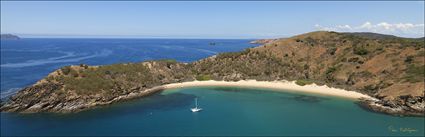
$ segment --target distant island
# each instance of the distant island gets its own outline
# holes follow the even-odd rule
[[[256,40],[249,42],[252,44],[265,44],[276,40],[278,39],[258,39],[260,40]]]
[[[261,40],[256,42],[264,45],[237,52],[222,53],[191,63],[181,63],[174,60],[159,60],[134,63],[115,64],[102,66],[90,66],[83,64],[72,66],[66,66],[53,72],[33,85],[21,90],[0,106],[2,112],[20,112],[24,113],[45,112],[65,113],[70,112],[77,112],[98,106],[148,95],[167,88],[176,88],[186,86],[200,86],[209,84],[235,86],[242,85],[264,87],[264,85],[277,85],[276,87],[300,89],[318,90],[322,93],[332,95],[338,95],[355,98],[359,105],[369,110],[395,115],[424,116],[424,94],[425,62],[424,39],[404,38],[388,35],[365,33],[342,33],[322,31],[317,31],[283,39]]]
[[[1,34],[0,38],[1,37],[0,39],[3,40],[18,40],[21,38],[15,35],[9,34]]]

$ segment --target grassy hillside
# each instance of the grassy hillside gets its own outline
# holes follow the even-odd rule
[[[418,96],[423,96],[423,88],[419,88],[423,85],[424,77],[424,40],[402,38],[396,37],[366,38],[362,35],[346,33],[324,32],[314,32],[286,39],[271,42],[259,47],[248,49],[242,52],[230,53],[225,53],[194,63],[197,72],[210,75],[215,79],[233,80],[248,79],[269,80],[284,79],[288,80],[307,79],[320,83],[347,89],[356,90],[371,95],[380,95],[392,98],[406,94]],[[394,90],[389,90],[395,87],[405,87],[404,91]]]

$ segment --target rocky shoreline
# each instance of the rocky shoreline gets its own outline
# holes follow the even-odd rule
[[[374,112],[386,114],[404,117],[402,116],[407,116],[424,117],[425,113],[423,108],[425,107],[425,102],[423,102],[423,99],[418,99],[413,105],[412,103],[401,105],[403,104],[396,104],[392,102],[388,101],[378,100],[374,100],[362,99],[357,102],[358,105],[363,108],[372,112]]]
[[[1,104],[0,110],[3,112],[7,112],[30,113],[48,112],[55,113],[75,113],[91,109],[100,106],[108,105],[113,103],[135,99],[151,95],[165,89],[161,87],[156,87],[138,92],[133,92],[123,95],[121,95],[111,99],[107,99],[100,97],[94,100],[66,100],[62,102],[54,101],[49,102],[47,101],[41,101],[36,103],[32,103],[24,105],[19,105],[23,103],[15,96],[11,98],[7,103]],[[27,88],[23,90],[28,90]]]

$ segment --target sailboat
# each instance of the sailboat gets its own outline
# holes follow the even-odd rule
[[[198,112],[202,110],[202,108],[198,108],[197,98],[195,98],[195,106],[196,104],[195,108],[191,108],[191,111],[194,112]]]

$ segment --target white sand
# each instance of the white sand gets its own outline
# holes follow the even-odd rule
[[[220,81],[216,81],[210,80],[208,81],[194,81],[190,82],[176,83],[164,85],[162,87],[166,89],[177,88],[187,87],[208,86],[225,86],[248,87],[261,88],[276,89],[284,91],[282,92],[288,91],[310,93],[326,95],[341,97],[351,99],[359,99],[361,98],[374,99],[373,97],[353,91],[349,91],[335,88],[331,88],[325,85],[324,86],[320,86],[313,84],[302,86],[295,84],[295,81],[290,82],[288,81],[277,81],[269,82],[265,81],[247,80],[234,82]]]

